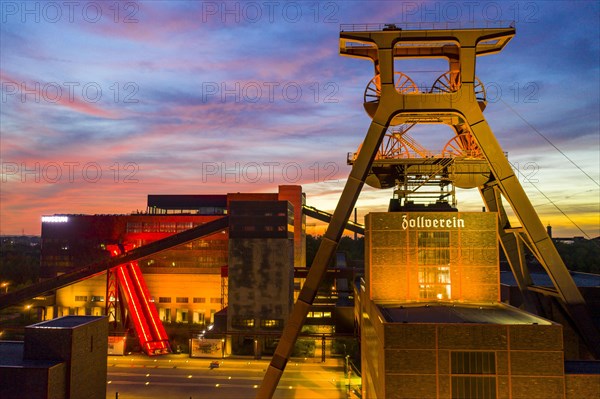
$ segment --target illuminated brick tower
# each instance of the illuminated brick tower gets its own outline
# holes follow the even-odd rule
[[[368,253],[363,320],[367,333],[363,333],[363,393],[365,397],[427,397],[504,397],[507,392],[514,397],[564,397],[561,327],[538,317],[497,304],[497,259],[488,264],[481,256],[492,253],[494,243],[499,243],[505,254],[530,312],[545,315],[536,295],[550,296],[560,305],[591,355],[600,358],[600,334],[594,325],[581,295],[524,191],[483,115],[486,104],[485,89],[475,74],[476,56],[496,54],[515,36],[515,27],[455,29],[424,29],[420,26],[362,25],[341,25],[339,54],[373,61],[375,75],[365,90],[364,107],[372,121],[359,152],[349,158],[352,169],[306,280],[256,398],[271,398],[288,360],[294,344],[327,266],[333,255],[364,183],[380,188],[397,187],[390,209],[405,212],[417,209],[414,200],[424,187],[436,187],[439,210],[454,211],[454,187],[479,189],[489,214],[472,217],[477,226],[467,226],[468,214],[426,214],[372,215],[367,219],[371,245],[387,245],[391,257],[375,257],[383,248],[370,247]],[[396,60],[435,58],[448,61],[448,70],[424,91],[399,69]],[[406,133],[418,124],[444,124],[455,132],[440,154],[428,152]],[[524,248],[528,248],[546,271],[554,285],[552,290],[533,285],[525,260]],[[505,364],[513,349],[533,350],[530,378],[543,387],[527,396],[527,383],[520,384],[517,376],[527,376],[525,358]],[[465,222],[464,232],[491,224],[497,227],[480,234],[470,233],[477,243],[462,242],[461,225],[446,222],[454,217]],[[427,335],[424,330],[390,330],[390,324],[437,323]],[[388,372],[418,376],[402,379],[407,384],[388,389],[385,376]],[[390,233],[385,229],[403,231],[401,215],[424,223],[407,226],[408,235]],[[509,204],[520,225],[511,226],[501,198]],[[452,329],[451,324],[478,323],[481,327],[470,330]],[[468,265],[469,257],[461,256],[462,247],[474,251],[474,265]],[[390,286],[390,265],[397,266],[395,281],[400,287]],[[434,303],[428,308],[399,305],[405,302],[424,303]],[[405,350],[423,350],[424,362],[418,362],[418,352],[406,355]],[[419,387],[421,381],[425,391],[403,391],[404,387]],[[538,332],[522,330],[523,324],[539,328]],[[385,310],[386,303],[403,307],[396,310]],[[545,335],[538,344],[532,339],[537,334]],[[388,340],[388,333],[400,335]],[[515,383],[509,392],[503,387]],[[543,375],[557,379],[537,379]],[[460,255],[452,259],[453,250]],[[424,366],[419,372],[413,367]],[[400,350],[394,354],[387,349]]]

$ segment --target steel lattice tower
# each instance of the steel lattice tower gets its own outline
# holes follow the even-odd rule
[[[437,176],[465,174],[458,186],[478,188],[488,211],[497,213],[499,229],[497,235],[530,312],[541,313],[534,292],[556,298],[592,354],[600,359],[600,334],[594,325],[581,295],[483,115],[485,104],[485,90],[475,75],[476,57],[500,52],[516,33],[515,27],[456,29],[402,29],[397,25],[363,25],[342,26],[340,34],[340,55],[373,60],[375,76],[365,91],[364,106],[372,121],[359,151],[350,161],[352,169],[330,222],[257,395],[257,398],[272,398],[328,264],[333,257],[361,190],[366,181],[371,185],[387,187],[400,183],[406,195],[406,186],[401,179],[407,176],[398,165],[420,166],[429,171],[431,177]],[[452,127],[457,136],[445,147],[449,150],[438,157],[418,157],[407,161],[396,155],[410,151],[418,153],[421,149],[404,135],[409,128],[419,123],[443,123]],[[395,58],[446,58],[449,66],[448,72],[440,77],[431,90],[423,92],[402,72],[393,70]],[[554,286],[552,290],[533,285],[525,260],[525,246],[529,249],[547,272]],[[509,204],[521,226],[511,226],[502,199]],[[400,128],[389,133],[390,126]]]

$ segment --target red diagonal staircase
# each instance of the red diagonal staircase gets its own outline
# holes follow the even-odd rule
[[[131,262],[117,267],[117,276],[122,294],[126,301],[130,314],[130,318],[133,324],[143,350],[148,356],[170,353],[170,348],[168,338],[155,306],[150,300],[149,292],[144,280],[137,262]]]

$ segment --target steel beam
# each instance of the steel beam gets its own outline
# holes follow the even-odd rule
[[[352,168],[351,172],[311,266],[304,284],[287,323],[284,328],[281,338],[259,389],[256,397],[260,399],[268,399],[272,397],[292,352],[293,348],[327,267],[333,258],[347,222],[350,217],[366,178],[370,170],[373,160],[387,129],[392,115],[382,115],[380,119],[376,117],[371,124],[360,152]],[[383,122],[377,122],[376,119]]]
[[[129,262],[136,261],[144,257],[152,255],[203,237],[217,232],[224,229],[228,228],[228,217],[226,216],[182,232],[170,236],[132,250],[124,254],[102,261],[93,263],[78,269],[72,272],[52,278],[6,294],[0,295],[0,309],[10,306],[42,294],[106,272],[107,270]]]

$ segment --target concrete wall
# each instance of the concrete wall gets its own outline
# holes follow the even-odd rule
[[[237,317],[255,319],[254,323],[255,329],[260,330],[260,320],[267,319],[280,319],[285,323],[291,311],[293,296],[293,240],[284,238],[273,238],[269,239],[230,239],[230,247],[228,313],[228,329],[232,329],[232,320]]]

